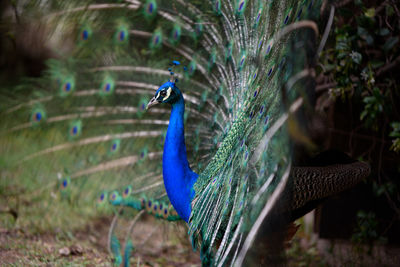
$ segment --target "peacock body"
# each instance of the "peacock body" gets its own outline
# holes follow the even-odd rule
[[[76,206],[85,207],[89,215],[102,209],[115,211],[116,216],[110,228],[110,250],[118,263],[129,264],[129,256],[134,246],[132,230],[138,217],[146,211],[157,217],[172,221],[182,219],[188,223],[190,238],[194,248],[200,248],[203,265],[241,265],[253,243],[261,226],[272,216],[289,218],[291,213],[315,201],[354,185],[368,173],[368,166],[359,162],[329,168],[329,186],[320,180],[326,174],[322,168],[292,168],[292,128],[299,124],[294,115],[307,100],[313,86],[313,66],[315,59],[315,42],[318,31],[316,21],[321,5],[320,1],[244,1],[181,1],[127,1],[46,1],[20,2],[17,9],[23,21],[39,23],[47,34],[46,42],[52,47],[57,59],[48,60],[48,68],[42,77],[28,81],[15,90],[2,95],[1,161],[6,188],[12,188],[34,203],[41,203],[47,199],[35,198],[41,192],[59,190],[59,196],[47,196],[64,200],[44,208],[43,212],[53,211],[52,217]],[[131,219],[130,227],[118,227],[117,219],[121,209],[140,210],[125,218]],[[95,199],[98,204],[95,210],[92,205]],[[123,238],[116,231],[123,231]],[[124,247],[119,243],[124,239]]]
[[[172,107],[171,115],[165,140],[163,155],[163,173],[164,183],[169,199],[181,218],[188,222],[191,212],[191,201],[194,195],[194,191],[193,186],[199,176],[191,170],[187,158],[186,147],[184,137],[184,114],[185,106],[183,97],[181,92],[176,86],[174,82],[169,81],[161,86],[157,91],[156,94],[150,101],[146,108],[149,108],[159,103],[170,103]]]

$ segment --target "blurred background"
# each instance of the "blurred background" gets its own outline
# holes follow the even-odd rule
[[[330,199],[296,222],[300,227],[286,249],[289,266],[400,266],[400,75],[400,8],[397,0],[376,1],[344,1],[334,2],[334,21],[325,47],[321,54],[316,68],[315,115],[307,121],[311,140],[323,150],[334,148],[345,152],[353,158],[368,162],[371,166],[371,175],[356,187]],[[59,198],[46,195],[49,191],[38,191],[35,199],[28,203],[24,196],[23,186],[4,181],[9,178],[4,162],[0,162],[0,263],[15,266],[63,266],[67,265],[108,266],[110,259],[106,249],[107,233],[111,220],[110,211],[83,210],[78,203],[64,203],[68,207],[54,217],[52,202]],[[33,21],[28,23],[18,16],[17,1],[5,0],[0,2],[0,95],[7,95],[27,80],[41,77],[49,59],[59,57],[55,50],[69,51],[73,45],[63,40],[46,41],[47,26]],[[192,252],[184,223],[160,222],[150,215],[146,215],[135,228],[138,246],[133,255],[136,262],[145,266],[200,266],[199,252]],[[325,14],[329,14],[331,5],[327,5]],[[41,199],[41,208],[36,208]]]

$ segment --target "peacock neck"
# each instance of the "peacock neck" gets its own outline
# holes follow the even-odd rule
[[[172,105],[171,115],[164,146],[163,159],[163,175],[165,187],[169,198],[177,213],[187,222],[190,216],[191,210],[191,202],[193,195],[194,197],[193,185],[197,178],[197,175],[190,169],[187,157],[184,136],[184,111],[185,109],[184,100],[181,95]]]
[[[182,96],[177,101],[172,104],[172,108],[165,142],[164,149],[164,156],[172,157],[176,159],[181,164],[183,168],[188,168],[189,166],[187,158],[185,142],[184,137],[184,116],[185,106],[184,101]]]

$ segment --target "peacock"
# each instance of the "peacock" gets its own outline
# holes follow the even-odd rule
[[[73,224],[71,218],[84,219],[101,212],[114,214],[109,233],[109,248],[116,265],[129,265],[131,252],[135,249],[133,229],[140,216],[147,212],[161,220],[185,222],[193,248],[198,249],[204,266],[240,266],[260,262],[274,233],[285,231],[287,225],[313,208],[325,198],[354,186],[369,174],[369,166],[338,153],[318,156],[310,166],[293,166],[295,143],[315,151],[315,147],[307,136],[303,123],[312,107],[312,99],[319,32],[318,21],[327,4],[313,0],[233,0],[182,1],[131,0],[41,1],[16,1],[14,19],[16,34],[23,27],[40,32],[40,42],[53,52],[41,77],[24,79],[16,88],[1,91],[1,142],[0,158],[3,191],[11,198],[17,195],[29,204],[24,212],[28,214],[29,209],[41,209],[61,224]],[[69,211],[72,215],[67,218],[61,214]]]

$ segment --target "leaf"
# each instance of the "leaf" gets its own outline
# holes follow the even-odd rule
[[[366,116],[368,113],[365,109],[361,114],[360,117],[361,120],[363,120]]]
[[[383,61],[375,60],[371,60],[370,63],[372,68],[375,69],[380,67],[384,65],[384,62]]]
[[[325,67],[325,71],[328,72],[334,69],[335,67],[335,65],[333,64],[325,64],[324,67]]]
[[[341,52],[339,53],[338,53],[337,57],[338,59],[347,58],[348,54],[347,52]],[[343,63],[345,63],[344,61]]]
[[[375,99],[375,97],[369,96],[367,98],[366,96],[363,100],[364,103],[370,103],[374,101]]]
[[[400,137],[400,122],[393,122],[391,125],[393,129],[393,131],[388,135],[391,137]]]
[[[386,9],[385,7],[386,11],[386,15],[389,17],[393,15],[394,14],[394,10],[392,6],[390,5],[386,5]]]
[[[388,35],[390,32],[391,31],[387,28],[381,28],[379,31],[379,35],[384,36]]]
[[[373,18],[375,15],[375,10],[374,8],[371,8],[367,9],[365,13],[364,13],[366,17],[371,18]]]
[[[383,50],[387,52],[388,51],[393,48],[395,44],[399,41],[399,37],[395,36],[397,37],[392,37],[387,40],[383,47]]]
[[[362,27],[358,27],[357,30],[358,35],[367,42],[368,45],[372,45],[374,41],[373,37],[372,37],[366,29]]]
[[[362,55],[360,53],[353,51],[350,55],[354,63],[355,62],[356,64],[360,64],[362,59]]]

